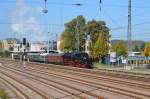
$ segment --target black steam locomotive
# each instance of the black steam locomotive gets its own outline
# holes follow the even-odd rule
[[[25,57],[26,59],[27,60],[35,62],[47,63],[61,65],[66,65],[75,67],[86,68],[92,68],[92,61],[89,57],[87,53],[82,52],[78,52],[64,53],[59,53],[55,51],[50,51],[50,53],[44,53],[34,52],[30,52],[26,53]],[[20,59],[20,54],[18,53],[14,55],[15,60],[16,59]]]

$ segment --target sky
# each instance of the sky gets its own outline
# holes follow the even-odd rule
[[[86,19],[88,21],[93,20],[91,19],[101,20],[105,21],[107,25],[110,30],[110,33],[112,37],[112,39],[121,39],[125,40],[127,39],[127,35],[128,13],[128,0],[102,0],[101,8],[101,12],[100,9],[99,0],[47,0],[47,6],[48,12],[49,13],[45,14],[41,11],[45,8],[44,1],[45,0],[0,0],[0,39],[3,39],[11,37],[15,37],[19,39],[23,38],[21,37],[26,37],[30,41],[40,41],[55,40],[58,36],[58,40],[59,38],[64,29],[64,25],[65,23],[70,21],[74,18],[79,15],[83,15]],[[150,41],[150,0],[131,0],[132,2],[132,39],[135,40],[139,40]],[[82,4],[82,6],[76,6],[73,4],[77,4],[78,3]]]

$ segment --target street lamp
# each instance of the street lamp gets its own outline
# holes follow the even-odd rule
[[[47,0],[44,0],[45,4],[45,6],[43,10],[41,11],[45,14],[49,13],[48,12],[47,5]],[[49,53],[49,41],[48,39],[48,44],[47,53]],[[47,33],[50,34],[50,31]]]
[[[76,39],[77,41],[76,45],[76,49],[79,53],[80,49],[80,40],[79,37],[80,39],[79,30],[80,29],[79,20],[78,22],[79,18],[77,16],[76,27]]]
[[[77,6],[82,6],[84,4],[78,3],[74,4],[71,4]]]
[[[45,8],[41,11],[46,14],[47,12],[48,14],[47,4],[47,0],[43,0],[45,1]]]
[[[76,25],[76,38],[77,42],[76,45],[76,49],[79,53],[80,49],[80,41],[79,37],[80,39],[79,30],[80,26],[79,22],[79,18],[77,16]],[[83,4],[79,3],[75,3],[77,4],[73,4],[71,5],[79,6],[83,6]]]

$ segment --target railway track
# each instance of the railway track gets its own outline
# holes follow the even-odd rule
[[[118,78],[118,76],[114,78],[112,75],[111,77],[113,77],[113,78],[102,76],[98,74],[88,73],[80,72],[72,70],[70,70],[62,69],[64,70],[56,68],[51,68],[51,67],[46,65],[45,67],[47,67],[45,69],[49,69],[53,71],[62,72],[63,72],[74,75],[78,75],[78,73],[80,77],[81,76],[86,77],[86,76],[94,79],[105,80],[110,80],[108,81],[113,82],[117,83],[117,82],[121,84],[125,84],[128,85],[132,84],[132,86],[140,87],[144,89],[150,89],[150,85],[149,82],[146,82],[145,84],[145,80],[139,80],[140,82],[137,83],[138,79],[140,78],[133,79],[132,78],[130,82],[130,78],[129,80],[128,78],[129,81],[126,81],[127,78],[126,77],[124,78],[124,76],[120,77],[119,75],[119,78],[123,78],[121,79],[115,79]],[[44,69],[43,66],[42,67],[43,63],[42,65],[40,64],[35,64],[32,66],[36,66],[37,65],[38,68],[43,69]],[[121,80],[124,79],[125,79],[126,80]],[[131,82],[131,81],[135,81],[133,82]]]
[[[96,98],[94,99],[105,99],[103,97],[95,94],[87,91],[87,93],[86,90],[81,89],[74,87],[71,86],[66,84],[57,82],[52,80],[50,80],[37,76],[30,73],[30,74],[26,72],[27,73],[23,74],[22,71],[16,71],[18,70],[14,71],[14,69],[10,69],[9,67],[9,72],[12,71],[16,73],[19,73],[19,75],[23,75],[31,78],[43,83],[47,85],[49,85],[61,90],[62,90],[69,93],[69,95],[64,96],[61,98],[71,96],[75,96],[76,98],[74,99],[79,98],[83,99],[85,98],[80,95],[82,94],[86,94],[86,97],[90,97],[87,99],[93,99],[95,98],[90,98],[91,96]],[[64,89],[62,88],[57,86],[56,84],[57,84],[67,87]],[[71,91],[65,90],[68,88],[72,89]],[[53,83],[51,82],[55,83],[55,85],[49,83]],[[75,92],[75,91],[72,90],[74,90],[78,91],[78,93]],[[3,70],[5,68],[6,70],[6,67],[3,67]],[[86,93],[84,93],[85,91]],[[8,71],[8,68],[7,69]],[[28,74],[30,75],[27,75]]]
[[[77,98],[81,98],[83,97],[79,95],[82,94],[86,94],[90,96],[95,97],[97,99],[103,99],[102,96],[97,95],[93,93],[87,91],[86,93],[86,90],[81,89],[71,86],[70,85],[59,82],[52,80],[46,79],[46,78],[34,75],[32,73],[26,72],[25,73],[25,74],[20,73],[23,71],[19,70],[16,70],[15,68],[15,70],[11,68],[11,70],[9,67],[9,71],[11,71],[19,74],[20,76],[20,74],[31,78],[43,83],[47,85],[49,85],[57,88],[58,89],[62,90],[69,93],[71,95],[75,96]],[[63,88],[57,86],[56,84],[58,84],[67,87],[65,88],[70,88],[73,92],[71,92],[65,89],[61,89]],[[55,83],[55,87],[52,83],[49,82],[51,82]],[[72,90],[75,90],[79,92],[77,93],[74,91]],[[2,68],[5,68],[6,69],[5,67]],[[7,71],[8,69],[7,67]],[[31,75],[33,76],[30,76]]]
[[[65,76],[61,77],[62,78],[68,80],[70,80],[76,82],[82,83],[82,84],[96,87],[98,89],[108,90],[113,92],[117,93],[131,97],[139,97],[135,95],[130,95],[132,94],[128,95],[130,94],[126,94],[119,92],[120,90],[121,92],[121,89],[119,89],[119,91],[117,91],[111,90],[111,87],[110,86],[106,86],[106,84],[105,87],[103,87],[102,86],[104,86],[105,85],[102,85],[101,86],[101,88],[100,85],[100,84],[86,81],[84,80],[72,78],[67,76]],[[53,76],[57,77],[60,76],[62,75],[54,74]],[[49,73],[42,72],[44,73],[42,74],[47,74],[48,76]],[[134,92],[128,91],[128,93],[132,93]],[[42,71],[38,72],[38,73],[42,73],[40,72]],[[123,90],[126,91],[127,93],[127,90]],[[89,83],[94,83],[92,84]],[[136,92],[135,94],[137,94]],[[113,87],[113,89],[114,89],[114,88]],[[115,89],[116,89],[116,88],[115,87]],[[148,96],[149,98],[149,95]],[[59,78],[60,78],[60,77],[59,77]]]
[[[106,77],[104,77],[97,75],[96,75],[91,74],[93,75],[89,74],[75,72],[65,71],[67,70],[63,71],[68,74],[77,75],[81,77],[85,77],[94,79],[99,80],[107,81],[116,83],[121,84],[132,86],[133,86],[145,89],[150,89],[150,87],[149,83],[146,84],[145,82],[143,85],[143,82],[140,83],[128,81],[117,79],[110,78]],[[62,72],[62,70],[54,69],[52,69],[53,71]]]
[[[21,89],[19,89],[15,86],[6,80],[2,78],[0,78],[0,87],[4,90],[5,90],[6,93],[8,98],[11,99],[16,99],[27,98],[28,99],[28,95],[27,97],[24,93],[21,93],[23,92],[19,90]]]
[[[22,81],[14,77],[8,73],[4,72],[6,71],[0,70],[0,79],[3,80],[4,83],[7,84],[10,88],[10,90],[15,90],[14,92],[18,98],[19,99],[36,99],[34,98],[41,99],[48,99],[48,97],[43,94],[43,93],[38,90],[34,89],[34,87],[27,83],[25,83]]]
[[[128,75],[128,72],[115,71],[111,70],[101,70],[103,69],[99,70],[93,70],[89,69],[75,68],[70,67],[66,66],[58,66],[56,67],[58,68],[68,70],[70,70],[75,71],[73,70],[81,72],[94,74],[99,75],[104,75],[114,77],[122,78],[122,77],[126,79],[137,80],[139,81],[150,82],[150,75],[148,74],[145,75],[143,74],[129,73]],[[37,64],[41,65],[42,64],[36,63],[33,64]],[[43,64],[43,66],[48,66],[45,64]],[[55,67],[57,66],[49,65],[52,67],[52,66]]]
[[[74,67],[64,66],[58,66],[60,65],[56,66],[58,65],[47,64],[34,62],[29,62],[36,65],[48,66],[48,65],[55,68],[56,67],[62,69],[72,70],[79,71],[87,73],[97,74],[101,75],[100,74],[111,76],[120,77],[124,76],[122,77],[129,79],[139,80],[144,81],[142,80],[147,81],[149,82],[150,80],[150,74],[147,74],[135,73],[123,71],[110,70],[104,69],[93,70],[89,69],[78,68]],[[8,61],[13,61],[10,59],[5,59]],[[16,60],[14,61],[18,62],[20,61]]]
[[[62,69],[72,71],[81,72],[90,74],[101,75],[105,75],[110,77],[111,75],[111,77],[122,78],[130,80],[130,79],[133,80],[142,81],[146,82],[150,82],[150,75],[146,74],[148,75],[140,74],[136,75],[138,74],[134,75],[133,76],[134,72],[132,75],[129,73],[130,74],[124,73],[119,72],[121,71],[117,72],[112,71],[114,72],[109,72],[112,70],[105,71],[107,70],[95,70],[87,69],[77,68],[66,66],[53,65],[49,65],[41,63],[37,63],[33,62],[30,64],[33,64],[39,66],[44,66],[49,68],[53,67],[51,68],[56,68],[57,66],[57,69]]]
[[[127,90],[123,90],[127,92],[128,91],[130,93],[140,94],[144,96],[144,94],[142,94],[139,92],[140,93],[132,92]],[[149,88],[147,88],[148,90],[147,89],[148,93],[150,91]],[[75,80],[81,81],[81,79],[77,79]],[[95,83],[93,84],[97,85],[95,84],[99,85],[101,84]],[[70,78],[68,76],[65,78]],[[150,97],[148,94],[147,97]],[[90,82],[88,83],[92,83],[94,82]],[[110,89],[110,86],[106,86],[109,87]],[[82,76],[80,75],[79,75],[80,77]],[[38,71],[40,70],[35,70]],[[76,78],[71,78],[74,79]],[[134,85],[129,85],[132,86]],[[147,87],[146,85],[145,88]],[[60,74],[59,76],[61,76]],[[119,90],[121,90],[120,88]],[[45,74],[45,71],[44,72]],[[58,75],[58,74],[57,73],[57,75]],[[85,82],[85,81],[84,80],[84,82]],[[124,82],[124,84],[125,84],[125,83]],[[104,85],[103,84],[103,86],[104,86]],[[100,88],[100,87],[99,86],[99,88]],[[121,93],[120,92],[120,94],[121,94]],[[126,95],[127,95],[127,94],[126,93]],[[128,94],[128,96],[129,96],[129,95]],[[146,96],[146,95],[145,94],[145,96]]]
[[[16,83],[16,78],[14,81],[14,77],[12,80],[9,76],[6,77],[6,74],[0,74],[2,76],[6,78],[2,78],[3,77],[0,78],[2,82],[3,79],[3,81],[5,84],[5,85],[9,86],[9,89],[14,91],[12,92],[15,93],[18,99],[30,99],[34,98],[43,99],[49,99],[45,97],[44,95],[44,97],[40,94],[42,93],[36,93],[38,92],[30,88],[29,90],[29,86],[24,85],[23,86],[21,82],[21,84],[17,82]]]
[[[138,94],[138,93],[134,93],[134,95],[132,95],[130,94],[130,97],[136,97],[138,99],[140,98],[136,94]],[[80,84],[82,80],[79,79],[75,79],[77,80],[80,81]],[[37,72],[37,71],[40,71],[36,69],[34,70],[34,73],[35,71]],[[84,84],[86,84],[84,80],[82,83],[84,82]],[[107,86],[107,88],[106,89],[109,90],[107,89],[108,87],[110,87],[110,86]],[[42,71],[39,72],[37,73],[41,73]],[[74,79],[75,80],[74,78],[70,78],[70,79]],[[147,97],[150,97],[148,94]],[[99,89],[103,89],[99,87]],[[43,71],[43,74],[45,71]],[[59,76],[62,76],[62,75],[59,75]],[[144,95],[144,94],[141,94],[141,95]],[[129,96],[127,93],[126,95],[128,95]],[[39,65],[38,67],[40,67]],[[71,72],[69,72],[70,74]],[[66,78],[68,78],[68,76]],[[121,89],[119,89],[120,91]],[[34,66],[35,66],[35,63]],[[48,75],[48,72],[47,72]],[[58,77],[58,74],[57,74]],[[91,83],[91,82],[88,82]],[[46,68],[47,69],[47,67]],[[31,68],[30,69],[31,70]],[[127,90],[126,91],[127,92]],[[41,65],[41,64],[40,65]],[[31,66],[31,65],[30,65]],[[42,67],[42,66],[41,66]],[[33,68],[32,69],[33,69]],[[54,69],[53,69],[54,70]],[[62,69],[61,69],[62,70]],[[57,71],[58,72],[58,71]],[[59,71],[60,72],[60,71]],[[62,72],[62,71],[61,71]],[[63,71],[64,72],[64,71]],[[65,71],[66,72],[66,71]],[[49,73],[50,74],[50,73]],[[56,74],[55,74],[56,75]],[[80,75],[81,76],[81,75]],[[87,76],[87,75],[86,75]],[[89,75],[88,75],[89,76]],[[64,76],[63,77],[64,77]],[[95,83],[96,84],[96,83]],[[99,85],[100,86],[100,85]],[[109,89],[110,90],[110,89]],[[111,90],[112,91],[112,90]],[[132,92],[133,93],[133,92]],[[121,94],[121,93],[120,94]],[[123,93],[122,93],[123,94]],[[125,95],[125,94],[124,94]],[[142,98],[141,98],[142,99]]]
[[[145,78],[150,78],[150,74],[148,74],[144,73],[146,74],[142,73],[144,74],[134,72],[130,72],[121,70],[114,70],[102,69],[98,69],[98,71],[104,72],[108,72],[117,73],[115,72],[122,74],[123,75],[127,75],[135,77],[137,76],[140,77],[145,77],[143,78],[147,77]]]
[[[26,77],[34,79],[45,84],[56,87],[57,88],[67,92],[71,94],[67,94],[70,95],[72,95],[76,97],[77,98],[83,98],[77,94],[75,94],[64,89],[62,89],[59,87],[57,87],[43,80],[39,80],[40,78],[39,77],[37,78],[33,78],[35,77],[37,76],[32,77],[34,76],[33,75],[31,76],[30,76],[26,74],[19,73],[18,71],[14,71],[13,69],[13,71],[10,69],[8,70],[22,75]],[[22,72],[21,70],[20,72]],[[6,71],[6,68],[5,69]],[[32,98],[31,97],[31,99],[32,99]]]

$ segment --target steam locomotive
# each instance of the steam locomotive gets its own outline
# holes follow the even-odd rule
[[[76,67],[85,68],[92,68],[92,61],[89,57],[87,53],[81,52],[74,52],[68,53],[70,52],[66,53],[59,53],[55,51],[50,51],[49,53],[45,53],[33,52],[26,53],[25,55],[22,55],[18,53],[16,54],[14,54],[14,59],[20,59],[20,56],[26,56],[25,59],[26,60],[28,60],[34,62],[48,63],[50,64],[65,65]]]

